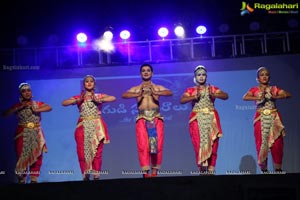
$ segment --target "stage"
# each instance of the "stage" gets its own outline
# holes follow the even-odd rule
[[[132,200],[137,199],[151,199],[155,200],[178,199],[216,200],[219,199],[242,200],[299,200],[300,182],[300,173],[291,173],[289,174],[270,174],[248,175],[220,175],[169,177],[159,177],[143,179],[142,178],[126,179],[118,179],[91,181],[47,182],[49,183],[23,184],[3,184],[0,188],[0,199],[48,199],[54,200],[99,198],[100,199],[108,198],[113,199],[128,199]]]

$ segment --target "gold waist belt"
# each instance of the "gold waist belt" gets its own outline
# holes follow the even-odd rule
[[[138,115],[136,119],[137,120],[141,119],[142,118],[148,121],[153,121],[156,117],[159,118],[163,119],[164,118],[160,115],[159,110],[160,109],[155,109],[151,110],[140,110]]]
[[[272,113],[277,112],[277,109],[258,109],[260,110],[256,110],[261,114],[266,115],[270,115]]]
[[[91,120],[98,119],[101,117],[99,116],[88,116],[84,117],[79,117],[82,119],[87,120]]]
[[[21,126],[27,128],[35,128],[40,127],[40,123],[27,122],[29,123],[24,123],[18,124]]]
[[[193,109],[192,112],[196,112],[209,113],[215,110],[213,109],[215,108],[201,108],[203,109],[198,108],[197,109]]]
[[[141,110],[139,111],[139,115],[141,115],[147,117],[152,118],[158,115],[159,114],[159,110]]]

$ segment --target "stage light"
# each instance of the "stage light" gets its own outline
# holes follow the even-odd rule
[[[205,34],[207,30],[207,28],[205,26],[201,25],[196,28],[196,32],[201,35]]]
[[[249,24],[249,29],[252,31],[258,31],[260,28],[260,23],[256,21],[254,21]]]
[[[107,31],[105,31],[103,35],[103,39],[106,40],[110,40],[110,42],[113,38],[113,33],[109,30]]]
[[[28,44],[28,40],[26,36],[21,35],[21,36],[18,37],[17,40],[18,45],[23,46],[27,45]]]
[[[87,35],[84,33],[78,33],[76,39],[77,37],[77,41],[81,43],[85,43],[87,40]]]
[[[228,32],[229,30],[229,25],[227,24],[221,24],[218,28],[221,33],[223,33],[223,34]]]
[[[175,35],[180,38],[184,38],[185,36],[185,32],[184,28],[180,25],[177,25],[174,30]]]
[[[130,32],[128,30],[124,30],[120,32],[120,35],[121,39],[126,40],[130,38]]]
[[[299,21],[293,18],[294,19],[289,19],[288,22],[288,26],[291,28],[295,28],[299,27]]]
[[[54,35],[50,35],[48,38],[48,43],[51,45],[53,45],[57,43],[58,41],[58,36],[53,34]]]
[[[159,27],[158,34],[163,40],[169,33],[169,32],[167,28],[165,27],[161,27],[160,29]]]

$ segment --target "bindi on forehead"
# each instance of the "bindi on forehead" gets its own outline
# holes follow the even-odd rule
[[[206,72],[199,72],[195,74],[198,76],[206,76]]]
[[[260,75],[269,75],[269,72],[265,70],[263,71],[262,72],[261,70]]]

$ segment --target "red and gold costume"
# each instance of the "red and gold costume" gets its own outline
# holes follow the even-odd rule
[[[143,170],[150,170],[150,168],[160,169],[162,161],[163,146],[164,140],[164,123],[163,118],[160,114],[158,109],[154,109],[152,110],[140,110],[138,115],[136,119],[136,138],[138,150],[138,154],[140,165]],[[150,135],[152,131],[154,134]]]
[[[268,152],[271,151],[273,162],[280,165],[282,164],[283,152],[283,136],[285,136],[285,130],[284,126],[282,122],[281,116],[276,107],[275,100],[270,98],[261,102],[256,100],[256,110],[254,118],[254,132],[258,162],[258,163],[261,168],[266,168],[268,156]],[[249,91],[252,95],[257,97],[261,95],[265,95],[264,93],[274,94],[272,95],[276,96],[282,90],[276,86],[268,86],[263,93],[259,87],[252,87]]]
[[[15,137],[15,141],[17,157],[17,162],[15,171],[19,178],[23,177],[25,178],[28,174],[32,177],[39,177],[42,163],[43,156],[43,152],[47,152],[46,142],[43,131],[41,127],[41,113],[36,113],[32,111],[31,107],[27,106],[17,112],[18,124],[16,131]],[[36,110],[38,108],[45,103],[36,101],[31,101],[32,105]],[[19,103],[15,105],[12,107],[17,109],[23,105]]]
[[[193,107],[189,119],[189,130],[196,157],[196,162],[198,167],[204,167],[211,166],[215,167],[217,158],[217,154],[219,138],[222,136],[222,131],[219,116],[217,111],[214,106],[215,97],[214,99],[208,94],[214,93],[220,89],[215,86],[209,85],[211,86],[206,85],[205,87],[201,89],[197,87],[191,87],[186,89],[185,93],[189,94],[189,96],[196,96],[197,92],[201,94],[201,98],[197,101],[193,101]]]
[[[80,114],[77,124],[75,132],[75,137],[77,148],[77,153],[81,171],[83,175],[86,174],[91,174],[96,175],[100,173],[102,164],[102,156],[103,144],[110,143],[107,127],[101,115],[102,103],[96,103],[92,101],[91,96],[85,96],[83,101],[80,103],[80,95],[72,97],[78,100],[77,104]],[[94,94],[99,100],[102,96],[102,94]]]

